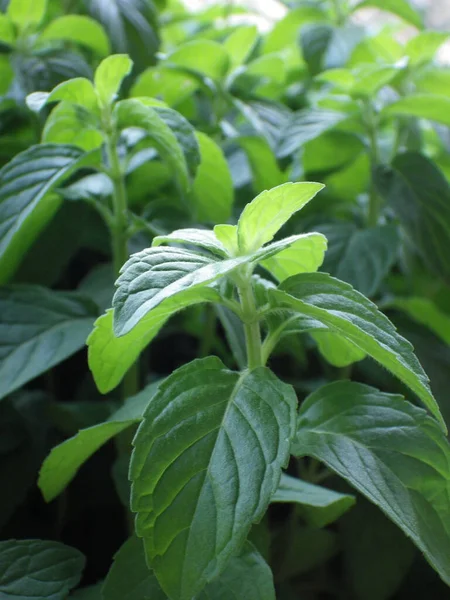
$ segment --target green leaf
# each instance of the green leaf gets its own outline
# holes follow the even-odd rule
[[[194,40],[183,44],[165,58],[163,64],[168,64],[180,67],[186,69],[185,73],[188,74],[187,70],[191,69],[199,73],[212,79],[221,79],[226,73],[229,67],[230,59],[226,47],[216,42],[208,40]]]
[[[197,219],[201,222],[219,223],[226,221],[230,218],[234,199],[233,182],[227,162],[220,146],[209,137],[201,132],[196,132],[196,136],[200,149],[201,161],[194,180],[191,197],[196,213]]]
[[[6,55],[0,55],[0,96],[6,95],[14,79],[14,71],[11,65],[9,57]],[[0,30],[0,44],[1,42],[1,32]],[[0,22],[0,28],[1,26],[1,20]]]
[[[448,509],[450,449],[447,441],[436,423],[422,410],[404,401],[402,397],[382,393],[365,385],[348,382],[338,382],[324,387],[311,395],[301,406],[297,434],[291,449],[296,456],[311,456],[323,462],[379,507],[421,550],[446,583],[450,584],[450,569],[448,561],[450,550],[450,531]]]
[[[322,264],[327,248],[327,241],[326,237],[319,233],[305,234],[289,247],[270,258],[261,262],[261,265],[266,269],[279,281],[283,281],[289,277],[302,273],[316,272]]]
[[[232,557],[228,562],[224,572],[212,581],[198,597],[198,600],[228,600],[232,598],[236,600],[276,600],[272,573],[269,566],[261,555],[251,543],[247,541],[238,555]]]
[[[347,114],[323,108],[306,108],[292,114],[282,131],[276,153],[279,158],[285,158],[298,150],[308,142],[313,140],[334,127],[348,118]]]
[[[181,191],[186,191],[189,187],[189,174],[188,167],[183,149],[179,142],[176,135],[157,111],[157,108],[146,106],[136,99],[120,101],[115,108],[115,112],[119,127],[123,128],[132,127],[138,127],[145,131],[160,154],[162,159],[166,161],[171,168],[178,181]],[[189,123],[186,128],[190,128]]]
[[[430,159],[418,153],[411,152],[396,156],[391,168],[379,167],[375,174],[375,182],[380,193],[393,208],[413,245],[418,251],[429,270],[446,280],[450,282],[450,263],[447,250],[450,242],[450,186],[443,174]]]
[[[69,600],[103,600],[101,594],[102,583],[100,582],[95,585],[81,588],[69,596]]]
[[[142,540],[134,536],[128,539],[121,547],[114,557],[114,561],[103,584],[102,591],[102,600],[142,600],[146,599],[157,600],[167,600],[167,597],[162,590],[154,574],[148,567],[146,563]]]
[[[245,63],[255,47],[259,37],[258,28],[252,24],[248,26],[240,26],[225,40],[224,47],[230,58],[231,68],[235,68],[240,66]]]
[[[27,104],[30,109],[39,112],[45,105],[53,102],[64,101],[80,106],[91,112],[96,113],[98,110],[97,97],[92,82],[85,78],[81,77],[66,81],[60,84],[49,93],[41,92],[36,92],[29,95],[26,99]]]
[[[170,243],[175,243],[193,245],[208,250],[214,254],[223,257],[227,256],[227,252],[225,248],[217,238],[214,232],[210,230],[188,228],[174,231],[168,235],[157,236],[153,239],[152,246],[157,247],[163,244]]]
[[[310,524],[319,527],[324,527],[332,523],[338,519],[355,504],[355,496],[338,493],[329,489],[315,485],[287,475],[283,474],[280,481],[279,487],[272,498],[271,502],[278,503],[294,503],[299,504],[302,508],[302,514]]]
[[[106,421],[97,425],[81,430],[74,436],[52,449],[42,466],[39,476],[38,485],[46,501],[50,502],[60,494],[73,479],[81,466],[102,446],[109,440],[134,424],[139,423],[147,405],[152,399],[156,391],[157,384],[151,384],[138,394],[126,400],[125,404]]]
[[[72,42],[88,48],[92,50],[100,56],[106,56],[110,51],[110,45],[109,40],[102,26],[96,21],[86,16],[78,15],[66,15],[55,19],[44,29],[40,37],[40,41],[49,42],[57,40],[63,40]]]
[[[415,66],[432,61],[439,48],[448,40],[450,34],[437,31],[426,31],[420,33],[408,41],[405,48],[405,52],[409,59],[409,66]]]
[[[331,331],[310,331],[312,338],[316,341],[319,350],[323,357],[333,366],[339,368],[343,368],[362,360],[367,356],[366,352],[362,350],[352,342],[341,336]]]
[[[15,33],[13,24],[8,16],[0,12],[0,42],[9,45],[13,45],[15,38]]]
[[[6,13],[12,22],[21,29],[38,26],[43,20],[47,10],[47,0],[10,0],[7,9]]]
[[[238,240],[240,252],[253,252],[271,240],[278,231],[289,219],[294,213],[298,211],[313,198],[325,186],[317,183],[287,183],[270,190],[264,191],[246,206],[240,217],[238,224]]]
[[[350,283],[353,287],[366,296],[371,297],[375,295],[397,259],[400,241],[397,229],[394,225],[384,225],[366,229],[358,229],[347,223],[334,223],[320,227],[320,231],[329,239],[329,251],[326,255],[322,270],[331,274],[337,278]]]
[[[446,69],[441,66],[436,67],[429,67],[426,69],[420,69],[415,73],[414,82],[418,93],[431,94],[441,96],[445,96],[450,85],[450,69]]]
[[[293,388],[279,381],[266,367],[241,374],[227,371],[219,359],[210,357],[186,365],[168,377],[147,409],[135,439],[130,471],[132,482],[132,510],[137,512],[136,531],[144,540],[147,560],[154,570],[163,589],[174,600],[189,600],[225,569],[228,561],[241,547],[252,524],[262,517],[278,485],[282,467],[288,459],[297,401]]]
[[[78,169],[96,162],[97,153],[86,154],[77,148],[70,146],[45,144],[31,147],[14,158],[0,170],[0,284],[8,281],[20,262],[26,251],[57,210],[61,202],[60,198],[48,193]]]
[[[0,594],[5,600],[11,598],[18,600],[66,600],[69,591],[79,583],[85,562],[84,556],[77,550],[57,542],[36,540],[9,540],[0,542]]]
[[[281,170],[278,165],[274,154],[268,143],[264,138],[255,136],[242,136],[236,140],[245,152],[253,175],[253,188],[256,194],[280,185],[286,182],[287,177]]]
[[[133,63],[127,55],[116,54],[108,57],[102,61],[96,70],[94,80],[96,89],[101,106],[106,107],[111,105],[117,97],[119,90],[124,79],[132,71]]]
[[[304,26],[301,31],[300,40],[303,57],[308,66],[310,74],[314,76],[324,70],[339,67],[343,67],[348,61],[356,45],[361,41],[362,35],[362,30],[353,24],[349,24],[337,27],[329,24],[316,23]]]
[[[365,0],[354,6],[353,11],[354,11],[368,7],[374,7],[391,13],[399,17],[408,23],[412,24],[419,29],[423,29],[423,22],[421,17],[417,11],[413,8],[408,0]]]
[[[419,297],[399,298],[394,298],[383,303],[383,308],[391,308],[398,309],[406,313],[414,320],[430,329],[435,335],[443,340],[446,344],[450,346],[450,316],[439,308],[433,301],[426,298]]]
[[[64,144],[78,147],[87,152],[97,149],[103,144],[103,135],[100,129],[100,125],[96,116],[92,114],[82,107],[63,101],[54,108],[46,122],[42,135],[42,142],[48,144]]]
[[[83,347],[97,313],[96,306],[84,297],[76,293],[54,291],[36,286],[7,286],[0,288],[0,398],[4,397],[67,358]]]
[[[322,273],[303,274],[292,277],[281,284],[280,290],[274,290],[270,293],[278,305],[292,308],[302,314],[313,318],[327,326],[331,331],[343,336],[380,363],[397,377],[417,395],[445,429],[445,425],[438,406],[430,390],[427,377],[414,354],[411,344],[397,333],[393,324],[379,311],[375,305],[349,285]]]
[[[382,115],[389,116],[411,116],[430,120],[450,126],[450,98],[444,95],[424,94],[411,94],[385,107],[381,112]]]

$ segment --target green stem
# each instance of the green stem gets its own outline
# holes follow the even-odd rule
[[[369,152],[371,167],[371,177],[369,195],[369,205],[367,219],[367,223],[368,227],[374,227],[378,224],[380,213],[380,199],[375,184],[374,177],[373,177],[375,168],[379,163],[380,159],[378,146],[376,124],[376,120],[373,108],[369,100],[366,104],[367,118],[366,124],[369,141]]]
[[[332,0],[332,4],[333,4],[336,16],[336,22],[338,26],[340,26],[344,24],[346,19],[346,16],[343,9],[341,2],[343,0]]]
[[[261,336],[259,321],[259,317],[254,297],[251,279],[251,273],[247,273],[247,276],[242,279],[238,286],[238,291],[242,309],[242,313],[246,342],[248,368],[251,370],[264,365],[263,358]]]
[[[203,330],[203,334],[199,352],[199,357],[206,357],[210,354],[214,344],[215,339],[216,323],[216,316],[215,309],[213,305],[207,305],[205,309],[205,325]]]

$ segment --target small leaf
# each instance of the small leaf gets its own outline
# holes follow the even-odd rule
[[[0,398],[4,397],[75,353],[83,347],[97,313],[96,306],[84,297],[76,293],[54,291],[36,286],[27,286],[5,286],[0,289]]]
[[[36,92],[29,95],[26,99],[27,104],[30,109],[38,112],[47,104],[59,101],[65,101],[76,105],[81,106],[89,111],[94,112],[98,111],[97,99],[93,85],[87,78],[74,78],[60,84],[49,93],[41,92]]]
[[[19,600],[66,600],[69,591],[79,583],[85,562],[84,556],[77,550],[57,542],[36,540],[9,540],[0,542],[0,594],[5,600],[12,598]]]
[[[226,370],[218,358],[207,358],[186,365],[168,377],[147,409],[135,439],[130,472],[132,480],[132,510],[137,512],[136,531],[144,540],[147,560],[154,570],[163,589],[174,600],[189,600],[203,589],[207,583],[224,571],[228,561],[241,547],[252,524],[262,517],[278,485],[282,466],[287,462],[292,429],[295,425],[296,397],[292,388],[278,380],[268,369],[262,368],[240,374]]]
[[[157,384],[150,384],[137,395],[126,400],[122,408],[115,412],[107,421],[85,429],[80,430],[77,434],[54,448],[44,462],[40,471],[38,485],[46,501],[50,502],[60,494],[73,479],[81,466],[102,446],[109,440],[134,424],[139,423],[147,405],[151,400],[156,391]]]
[[[230,58],[231,66],[233,68],[239,67],[245,62],[252,52],[258,40],[259,35],[257,26],[251,25],[249,26],[239,26],[225,41],[224,46]]]
[[[152,246],[157,247],[162,244],[171,243],[177,243],[197,246],[205,249],[219,256],[224,257],[227,255],[226,249],[217,238],[213,231],[200,229],[183,229],[181,230],[177,230],[167,235],[157,236],[153,239]]]
[[[231,214],[234,197],[232,177],[226,160],[221,148],[210,137],[198,131],[196,135],[200,150],[201,160],[194,180],[191,197],[194,204],[197,218],[200,222],[220,223],[228,220]]]
[[[239,247],[242,252],[252,252],[271,241],[280,228],[285,224],[294,213],[298,211],[313,198],[325,186],[317,183],[288,183],[262,193],[246,206],[240,217],[238,224],[238,239]]]
[[[324,258],[327,247],[327,239],[319,233],[313,233],[309,234],[305,234],[288,248],[280,252],[276,255],[260,263],[266,269],[277,279],[281,282],[289,277],[302,273],[316,272],[323,263]]]
[[[430,120],[450,126],[450,97],[431,94],[417,94],[409,95],[387,106],[382,110],[381,114],[387,116],[411,116]]]
[[[42,135],[42,142],[48,144],[62,144],[74,146],[88,152],[98,149],[103,143],[103,137],[97,117],[82,107],[63,101],[54,108],[46,122]]]
[[[296,456],[311,456],[323,462],[380,508],[421,550],[446,583],[450,585],[450,569],[448,559],[450,551],[450,535],[448,499],[450,475],[450,447],[438,425],[422,410],[403,400],[401,396],[385,394],[365,385],[348,382],[337,382],[321,388],[304,402],[300,410],[297,435],[291,449]]]
[[[412,24],[419,29],[423,29],[423,22],[421,17],[417,11],[412,7],[408,0],[365,0],[354,6],[353,11],[354,11],[368,7],[374,7],[391,13],[399,17],[408,23]]]
[[[0,12],[0,42],[8,45],[12,45],[14,43],[15,37],[14,27],[12,22],[8,16]]]
[[[236,140],[245,152],[253,175],[253,188],[256,194],[285,183],[287,178],[278,166],[276,158],[268,143],[264,138],[255,136],[241,136]]]
[[[117,97],[121,85],[126,76],[131,72],[133,63],[127,55],[116,54],[108,57],[101,62],[96,71],[94,81],[100,104],[105,107],[110,106]]]
[[[409,66],[415,66],[432,61],[432,60],[439,49],[449,38],[449,34],[447,33],[436,31],[424,31],[409,40],[406,45],[405,49],[405,53],[409,58]]]
[[[102,600],[167,600],[167,597],[162,590],[154,574],[148,567],[146,563],[142,540],[134,536],[128,539],[121,547],[114,557],[114,561],[109,571],[102,588]]]
[[[414,297],[400,298],[394,298],[383,303],[383,308],[391,308],[398,309],[409,315],[412,319],[421,324],[426,326],[430,330],[438,337],[442,339],[446,344],[450,346],[450,316],[439,308],[433,301],[426,298],[418,297]]]
[[[66,15],[55,19],[45,28],[40,37],[40,41],[48,42],[58,40],[70,41],[80,45],[88,47],[101,56],[107,55],[110,51],[110,46],[108,38],[102,26],[96,21],[86,16],[78,15]]]
[[[234,256],[238,255],[239,251],[237,233],[237,226],[225,224],[226,225],[216,225],[214,228],[214,233],[219,242],[223,244],[227,251],[230,256]]]
[[[85,154],[75,147],[59,145],[42,145],[31,147],[15,157],[0,170],[0,282],[7,282],[20,262],[23,255],[42,229],[47,223],[60,205],[60,198],[48,193],[77,169],[96,162],[97,154]]]
[[[417,395],[445,429],[445,425],[438,406],[430,390],[428,379],[414,354],[411,344],[397,333],[393,324],[379,311],[375,305],[349,285],[322,273],[296,275],[281,284],[280,289],[271,291],[272,296],[279,306],[289,307],[304,315],[317,319],[334,332],[346,338],[394,374]]]
[[[302,514],[307,520],[309,524],[319,527],[324,527],[332,523],[338,519],[355,504],[355,497],[350,495],[341,494],[326,488],[315,485],[287,475],[283,474],[280,481],[279,487],[272,498],[271,502],[278,503],[294,503],[299,504],[302,508]]]
[[[205,76],[215,79],[221,79],[226,73],[229,67],[229,56],[224,46],[214,41],[201,39],[188,42],[180,46],[173,52],[166,57],[163,63],[167,63],[171,65],[175,65],[186,69],[185,73],[188,74],[188,70],[192,69]]]
[[[7,9],[6,13],[12,22],[21,29],[24,29],[30,26],[34,28],[40,24],[44,18],[47,10],[47,0],[10,0]]]
[[[310,334],[317,344],[320,352],[325,359],[333,366],[339,368],[343,368],[362,360],[367,356],[366,352],[362,350],[352,342],[341,336],[331,331],[311,331]]]

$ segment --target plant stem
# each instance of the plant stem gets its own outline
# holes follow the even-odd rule
[[[242,279],[238,286],[238,292],[241,303],[246,343],[248,367],[251,370],[264,365],[263,361],[261,335],[259,322],[259,318],[256,306],[251,280],[251,273],[247,273],[247,276]]]
[[[371,167],[371,177],[369,195],[369,205],[367,219],[367,225],[370,227],[374,227],[378,224],[380,213],[380,203],[374,180],[374,172],[375,168],[379,163],[379,155],[375,116],[372,104],[367,100],[366,107],[366,112],[367,116],[366,123],[367,131],[369,139],[369,152]]]
[[[332,4],[333,4],[336,16],[336,22],[339,27],[345,23],[345,16],[343,8],[341,4],[341,0],[332,0]]]
[[[211,352],[214,343],[216,326],[216,315],[214,307],[215,306],[208,304],[205,309],[205,324],[203,329],[203,333],[202,340],[200,345],[199,356],[203,358],[208,356]]]

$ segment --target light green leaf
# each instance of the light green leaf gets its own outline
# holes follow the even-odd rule
[[[207,250],[219,256],[224,257],[227,255],[226,249],[218,239],[213,231],[204,229],[191,229],[176,230],[169,234],[155,237],[152,243],[152,247],[157,247],[163,244],[170,243],[177,243],[197,246]]]
[[[258,40],[259,35],[257,27],[251,25],[249,26],[240,26],[224,41],[224,47],[230,58],[231,68],[235,68],[241,66],[248,58],[252,52]]]
[[[110,45],[109,40],[102,26],[96,21],[86,16],[78,15],[66,15],[55,19],[45,28],[40,37],[40,41],[48,42],[58,40],[70,41],[89,48],[99,55],[104,56],[110,52]]]
[[[398,74],[400,70],[399,67],[395,66],[364,65],[354,70],[355,81],[349,90],[350,95],[358,97],[370,97],[374,95],[382,88],[390,83]]]
[[[368,7],[374,7],[391,13],[399,17],[405,21],[413,25],[419,29],[423,29],[423,22],[421,17],[417,11],[413,8],[408,0],[365,0],[353,7],[354,11]]]
[[[12,22],[21,29],[24,29],[30,26],[34,28],[40,24],[44,18],[47,8],[47,0],[10,0],[7,9],[6,13]]]
[[[85,78],[80,77],[66,81],[60,84],[49,93],[41,92],[36,92],[29,95],[26,99],[27,104],[30,109],[38,112],[47,104],[59,101],[65,101],[82,107],[91,112],[98,113],[98,106],[96,94],[92,82]]]
[[[435,335],[443,340],[446,344],[450,346],[450,315],[442,311],[433,301],[426,298],[419,297],[399,298],[394,298],[383,303],[383,308],[392,308],[401,310],[407,314],[414,320],[430,329]]]
[[[228,600],[232,599],[237,600],[276,600],[272,573],[269,566],[261,555],[253,545],[247,541],[238,555],[232,557],[228,562],[224,572],[212,581],[198,597],[198,600]]]
[[[266,260],[261,262],[261,265],[274,275],[280,282],[296,274],[303,273],[316,272],[322,264],[327,248],[327,238],[319,233],[311,233],[305,234],[296,242],[286,249]]]
[[[0,542],[0,596],[5,599],[26,600],[66,600],[69,591],[79,583],[85,563],[84,556],[77,550],[53,541],[29,540],[9,540]]]
[[[0,42],[10,45],[14,44],[15,36],[14,28],[13,24],[8,16],[0,12]]]
[[[448,282],[450,278],[450,262],[448,258],[448,249],[450,241],[450,185],[443,174],[430,159],[418,153],[409,152],[397,156],[394,160],[391,167],[379,167],[375,173],[375,182],[380,193],[387,201],[396,213],[411,242],[423,259],[428,269]]]
[[[279,158],[284,158],[292,154],[307,143],[346,120],[350,116],[342,112],[321,108],[307,108],[294,113],[288,120],[280,135],[279,142],[276,153]]]
[[[95,163],[97,158],[97,153],[87,154],[72,146],[46,144],[32,147],[16,156],[0,170],[0,283],[8,281],[20,262],[23,256],[40,232],[57,210],[61,201],[59,197],[48,194],[66,178],[79,168]]]
[[[114,557],[114,561],[103,584],[102,591],[102,600],[167,600],[167,597],[162,590],[154,574],[148,567],[146,563],[142,540],[134,536],[128,539],[121,547]]]
[[[131,426],[138,423],[142,418],[145,410],[155,393],[159,384],[152,383],[135,396],[127,399],[123,406],[110,416],[108,420],[88,428],[82,429],[75,435],[52,449],[49,455],[45,460],[40,471],[38,485],[46,501],[50,502],[60,494],[73,479],[81,466],[102,446],[109,440]]]
[[[421,93],[430,94],[441,96],[445,96],[450,88],[450,69],[444,67],[440,65],[436,67],[429,67],[426,69],[419,69],[414,75],[414,82],[416,86],[417,92]]]
[[[219,242],[223,244],[230,256],[234,256],[238,255],[239,251],[237,233],[237,225],[222,224],[214,226],[214,232]]]
[[[420,33],[408,41],[405,48],[405,53],[409,58],[409,64],[413,66],[432,61],[439,48],[448,40],[450,34],[436,31],[426,31]]]
[[[163,63],[180,67],[186,69],[185,73],[188,74],[188,70],[193,70],[212,79],[221,79],[226,73],[229,67],[230,58],[226,49],[224,46],[216,42],[208,40],[195,40],[186,43],[180,46],[173,52],[166,57]]]
[[[348,382],[337,382],[321,388],[304,402],[300,410],[297,435],[292,446],[292,452],[297,456],[311,456],[323,462],[379,507],[421,550],[446,583],[450,585],[450,569],[448,558],[450,551],[450,535],[448,498],[450,491],[450,450],[448,442],[435,421],[422,410],[403,400],[401,396],[387,395],[365,385]]]
[[[227,221],[230,217],[234,198],[233,183],[230,171],[227,162],[220,146],[204,133],[196,132],[196,136],[200,149],[201,161],[194,180],[191,196],[191,201],[194,206],[197,219],[201,222],[209,222],[214,223]]]
[[[327,362],[338,368],[343,368],[348,366],[363,359],[368,355],[352,342],[341,336],[331,331],[311,331],[310,334],[317,344],[320,352]]]
[[[276,158],[268,143],[264,138],[255,136],[242,136],[236,140],[245,152],[249,162],[253,177],[253,189],[257,194],[285,183],[287,178],[278,166]]]
[[[247,205],[241,215],[238,224],[238,244],[241,252],[253,252],[271,240],[278,231],[289,219],[294,213],[298,211],[313,198],[325,186],[317,183],[288,183],[263,192]]]
[[[291,435],[294,427],[297,400],[293,389],[280,381],[265,367],[241,374],[227,371],[219,359],[213,357],[192,362],[174,372],[162,385],[146,412],[135,439],[130,471],[132,482],[132,510],[137,512],[136,531],[144,540],[147,561],[153,568],[164,591],[175,600],[190,600],[210,581],[225,570],[228,561],[241,547],[252,524],[262,517],[273,494],[277,489],[282,467],[288,459]]]
[[[186,191],[189,187],[189,174],[188,167],[183,149],[179,142],[176,135],[157,111],[165,110],[154,107],[144,106],[138,99],[131,99],[119,102],[115,108],[118,124],[120,128],[135,127],[142,128],[147,134],[160,154],[162,159],[166,161],[171,168],[178,181],[181,191]]]
[[[393,324],[379,311],[375,305],[349,285],[322,273],[296,275],[282,283],[279,290],[274,290],[270,293],[279,306],[289,307],[324,324],[331,330],[352,342],[396,376],[416,394],[430,411],[440,422],[445,430],[445,425],[438,406],[430,390],[428,379],[420,364],[414,354],[411,344],[397,333]]]
[[[67,358],[83,347],[97,313],[96,306],[84,297],[76,293],[54,291],[39,287],[22,285],[24,286],[5,286],[0,289],[0,398],[4,397]]]
[[[121,54],[117,54],[108,57],[102,61],[96,70],[94,80],[96,89],[101,106],[108,107],[116,99],[121,85],[126,76],[132,71],[133,63],[127,55]]]
[[[8,55],[0,55],[0,96],[7,94],[11,84],[14,79],[14,71],[11,65],[10,60]],[[0,33],[0,43],[1,41],[1,31]],[[0,22],[0,28],[1,26],[1,20]]]
[[[66,144],[80,148],[87,152],[97,149],[103,144],[103,135],[100,129],[100,125],[96,116],[90,113],[82,107],[63,101],[54,108],[51,113],[45,124],[42,136],[42,142],[49,144]]]
[[[355,496],[338,493],[329,489],[312,484],[290,476],[283,473],[277,490],[272,498],[271,502],[278,503],[295,503],[301,505],[302,509],[302,514],[310,524],[319,527],[324,527],[332,523],[338,519],[355,504]]]
[[[411,116],[430,120],[450,126],[450,98],[447,96],[443,96],[431,94],[411,94],[387,106],[382,110],[381,114],[385,116]]]

